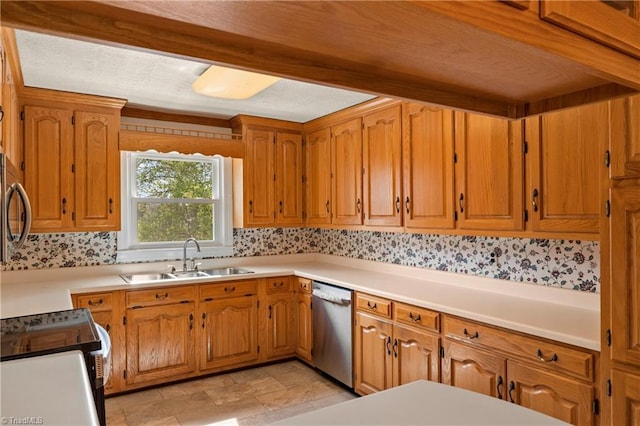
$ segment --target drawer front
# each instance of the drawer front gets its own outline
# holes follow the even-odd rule
[[[393,302],[393,319],[398,322],[417,327],[430,331],[439,332],[440,328],[440,317],[439,313],[423,308],[398,302]]]
[[[199,300],[204,301],[217,300],[226,298],[243,296],[248,295],[252,295],[257,293],[257,280],[243,280],[241,281],[231,281],[201,285],[199,286]]]
[[[126,294],[126,308],[160,305],[171,304],[183,302],[190,302],[195,300],[195,286],[178,286],[176,287],[164,287],[146,290],[128,291]]]
[[[292,285],[290,277],[275,277],[271,278],[266,278],[266,290],[267,294],[292,291]]]
[[[443,329],[445,336],[475,344],[482,345],[494,350],[499,350],[550,369],[566,372],[578,377],[593,381],[594,377],[595,361],[594,355],[576,348],[569,348],[539,339],[532,336],[525,336],[504,330],[462,319],[443,316]]]
[[[298,286],[297,291],[303,293],[311,293],[312,291],[312,281],[308,279],[298,278]]]
[[[368,312],[383,317],[387,318],[391,318],[391,305],[392,305],[391,301],[383,298],[362,293],[356,293],[356,308],[361,311]]]
[[[80,294],[76,296],[77,300],[77,308],[88,308],[91,312],[105,311],[112,310],[113,306],[113,295],[110,291],[106,293],[102,293]]]

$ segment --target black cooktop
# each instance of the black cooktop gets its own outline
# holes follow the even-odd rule
[[[89,310],[85,308],[75,309],[16,317],[1,319],[0,324],[1,343],[0,348],[0,361],[4,361],[74,350],[81,350],[84,354],[101,349],[100,339]]]

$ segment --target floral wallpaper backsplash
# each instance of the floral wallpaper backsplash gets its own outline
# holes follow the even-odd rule
[[[437,235],[307,228],[247,228],[234,230],[234,257],[262,256],[303,253],[320,253],[465,274],[600,293],[599,243],[592,241]],[[101,232],[97,233],[41,234],[30,235],[22,249],[15,253],[9,262],[3,266],[4,270],[34,269],[115,264],[117,245],[117,232]]]

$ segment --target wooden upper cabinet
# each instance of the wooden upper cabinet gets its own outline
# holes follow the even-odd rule
[[[120,225],[120,178],[120,163],[118,145],[118,118],[114,115],[80,111],[75,113],[75,208],[76,214],[75,227],[79,229],[85,228],[93,230],[103,229],[108,230],[119,229]]]
[[[73,204],[74,184],[71,170],[74,154],[73,147],[72,110],[34,106],[25,106],[24,110],[25,162],[25,188],[30,197],[33,215],[31,232],[49,232],[57,230],[70,230],[73,226]]]
[[[455,227],[454,214],[454,172],[453,111],[417,104],[405,103],[403,107],[403,156],[404,198],[402,207],[405,215],[404,222],[406,228],[432,228],[451,229]]]
[[[303,220],[302,213],[302,138],[300,134],[278,132],[276,136],[276,189],[275,193],[277,202],[276,217],[278,224],[297,225],[302,225]]]
[[[306,137],[305,167],[306,189],[305,193],[306,197],[306,223],[310,225],[331,224],[331,128],[325,128],[308,134]]]
[[[576,1],[541,0],[540,5],[540,15],[542,19],[560,26],[595,41],[640,59],[640,2],[636,0]]]
[[[344,123],[332,127],[332,145],[331,149],[333,177],[332,186],[332,223],[338,225],[362,225],[363,202],[362,191],[362,121],[359,117]]]
[[[524,179],[522,122],[500,119],[468,113],[455,112],[456,153],[457,159],[456,172],[457,188],[455,201],[458,212],[458,228],[468,230],[522,230],[524,222],[523,213],[523,197]]]
[[[248,128],[246,132],[246,153],[244,169],[245,173],[245,207],[245,221],[248,226],[273,224],[276,220],[274,206],[275,208],[275,131],[259,129]]]
[[[633,177],[640,177],[640,95],[636,95],[629,97],[612,100],[610,103],[610,144],[609,148],[610,152],[610,178]]]
[[[402,152],[401,129],[401,109],[400,104],[387,109],[363,116],[363,193],[364,225],[400,226],[402,222],[401,202],[402,197],[401,158]]]
[[[604,164],[604,154],[608,137],[608,104],[604,102],[546,114],[539,117],[528,119],[526,124],[528,145],[527,161],[529,177],[527,196],[527,203],[531,218],[533,231],[598,233],[601,207],[599,192]]]

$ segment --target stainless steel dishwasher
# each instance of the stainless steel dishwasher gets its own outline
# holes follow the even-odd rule
[[[313,281],[313,348],[312,352],[314,366],[334,378],[351,388],[353,387],[352,342],[352,291],[347,289],[319,282]]]

